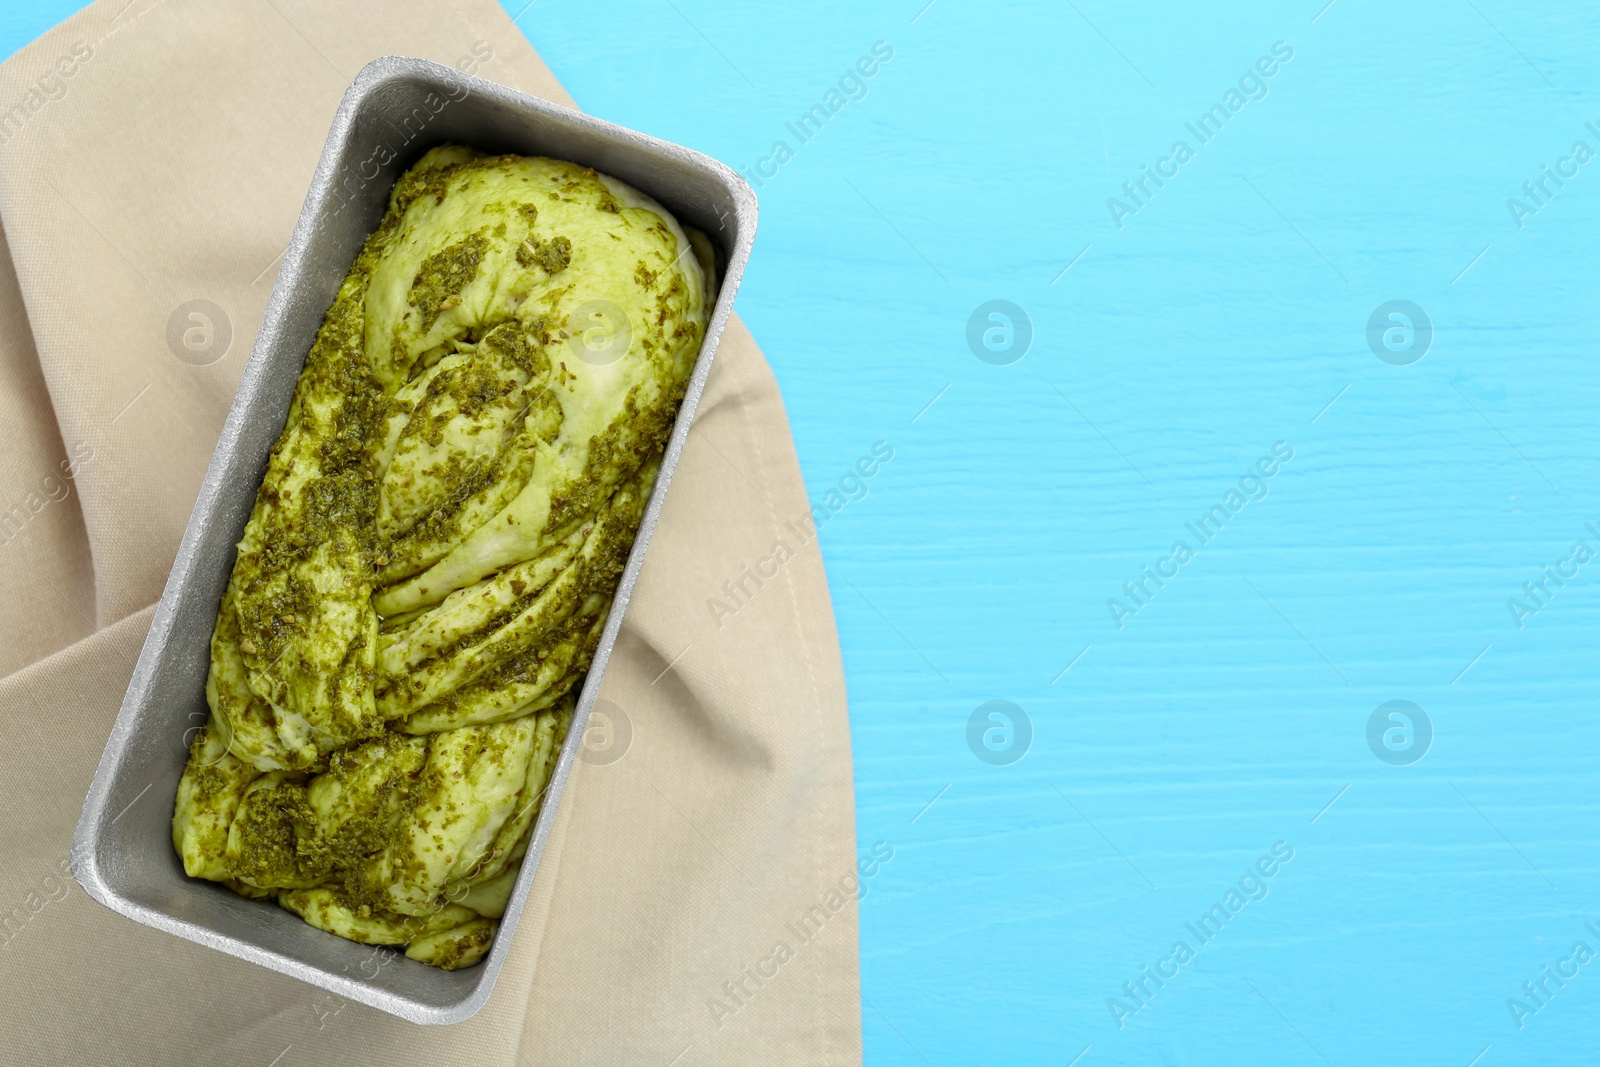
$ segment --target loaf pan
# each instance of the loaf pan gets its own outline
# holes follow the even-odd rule
[[[508,952],[656,521],[707,379],[752,244],[757,213],[754,193],[733,170],[701,154],[431,62],[405,57],[383,57],[362,68],[338,109],[253,348],[133,675],[82,810],[72,849],[72,871],[92,898],[131,919],[303,980],[310,985],[421,1024],[449,1024],[469,1018],[486,1003]],[[488,152],[551,156],[615,176],[655,198],[683,222],[706,232],[717,246],[721,278],[719,295],[649,502],[586,681],[513,895],[489,955],[477,966],[449,972],[408,960],[399,951],[357,944],[318,930],[272,902],[247,900],[212,882],[186,877],[169,837],[174,798],[194,728],[205,721],[210,638],[240,540],[314,336],[360,246],[381,220],[394,180],[430,147],[455,142]]]

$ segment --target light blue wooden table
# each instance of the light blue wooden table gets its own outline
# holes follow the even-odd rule
[[[1600,235],[1600,14],[1590,5],[1471,0],[1401,5],[1348,0],[1200,6],[907,0],[762,6],[700,0],[509,0],[506,7],[585,109],[702,149],[752,174],[762,202],[761,237],[738,306],[778,372],[812,497],[845,501],[821,531],[850,683],[860,842],[894,848],[862,904],[863,1019],[869,1064],[1574,1064],[1600,1061],[1600,923],[1595,640],[1600,614],[1600,455],[1596,240]],[[78,5],[60,0],[0,15],[0,52],[9,52]],[[879,440],[894,458],[860,484],[847,475]]]

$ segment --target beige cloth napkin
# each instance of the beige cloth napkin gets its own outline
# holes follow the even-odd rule
[[[857,867],[845,692],[821,558],[804,530],[808,509],[780,397],[763,356],[738,321],[731,322],[607,675],[601,705],[632,734],[615,763],[579,763],[498,988],[482,1014],[458,1027],[420,1028],[274,973],[144,927],[95,905],[63,872],[74,824],[257,328],[331,118],[345,88],[365,61],[391,52],[434,59],[566,104],[569,99],[494,0],[318,3],[312,0],[102,0],[0,66],[0,215],[10,256],[0,255],[0,596],[9,609],[0,620],[0,908],[0,1060],[7,1063],[454,1064],[839,1064],[860,1062],[856,909],[849,892]],[[782,540],[794,555],[732,616],[713,617],[707,602]],[[222,309],[210,326],[174,312],[197,299]]]

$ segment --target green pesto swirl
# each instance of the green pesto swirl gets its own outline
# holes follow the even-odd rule
[[[406,945],[408,956],[443,967],[469,966],[485,953],[517,872],[571,713],[575,690],[589,666],[707,324],[713,278],[709,241],[682,228],[659,204],[615,179],[554,159],[485,155],[448,145],[431,151],[396,182],[384,220],[361,248],[314,341],[243,536],[213,637],[207,695],[212,717],[195,738],[177,797],[172,836],[187,872],[281,904],[321,928],[364,943]]]

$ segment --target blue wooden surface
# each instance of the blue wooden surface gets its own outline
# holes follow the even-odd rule
[[[862,904],[863,1019],[869,1064],[1591,1064],[1600,1040],[1600,962],[1572,956],[1576,941],[1600,953],[1595,715],[1596,562],[1558,586],[1541,571],[1600,543],[1595,300],[1600,160],[1564,163],[1577,140],[1600,152],[1599,12],[1575,2],[1528,7],[1495,0],[1171,6],[1068,2],[750,5],[702,0],[506,0],[523,29],[586,110],[764,171],[757,252],[737,303],[781,380],[808,486],[819,501],[879,439],[895,454],[822,528],[851,696],[860,841],[895,848]],[[991,299],[1015,302],[1031,322],[1032,347],[1009,366],[979,359],[967,342],[969,315]],[[1394,299],[1420,305],[1433,327],[1430,345],[1380,357],[1368,343],[1368,316]],[[805,144],[787,129],[879,43],[894,50]],[[1433,738],[1397,753],[1367,740],[1374,709],[1396,699],[1420,706]],[[999,720],[969,746],[969,718],[991,700],[1013,701],[1032,726],[1025,757],[1004,764]],[[77,5],[66,0],[0,15],[6,53]],[[1193,552],[1141,605],[1122,592],[1182,542]],[[1190,124],[1234,89],[1238,108],[1203,143]],[[1545,165],[1578,171],[1534,200],[1521,190]],[[1293,453],[1269,478],[1241,481],[1278,441]],[[1206,544],[1187,528],[1216,503],[1228,519]],[[1189,927],[1219,903],[1228,919],[1205,943]],[[1146,166],[1177,174],[1127,196]]]

